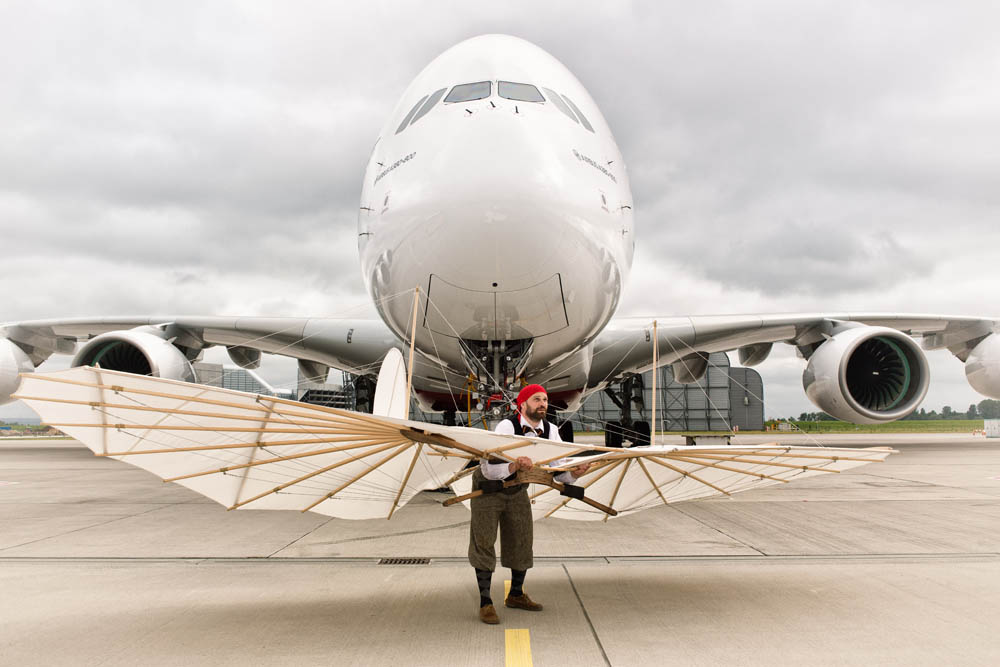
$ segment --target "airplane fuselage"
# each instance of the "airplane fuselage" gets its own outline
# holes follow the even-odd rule
[[[590,342],[612,318],[631,264],[634,244],[632,197],[623,159],[604,118],[585,89],[561,63],[537,47],[514,37],[487,35],[462,42],[432,61],[408,87],[382,130],[366,168],[359,218],[359,250],[364,280],[382,318],[401,339],[409,339],[414,286],[422,291],[415,342],[432,379],[415,389],[429,407],[441,394],[453,394],[456,378],[470,368],[470,355],[483,354],[485,376],[491,376],[497,350],[513,368],[515,355],[527,353],[517,377],[547,380],[553,393],[565,389],[567,402],[585,386]]]

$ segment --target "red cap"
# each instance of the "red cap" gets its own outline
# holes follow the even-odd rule
[[[516,402],[518,408],[534,394],[539,393],[547,394],[546,390],[540,384],[530,384],[521,389],[517,397]]]

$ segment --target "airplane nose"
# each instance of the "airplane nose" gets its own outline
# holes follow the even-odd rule
[[[552,131],[539,117],[499,110],[456,115],[453,108],[443,108],[421,120],[423,133],[412,142],[412,157],[403,168],[394,169],[386,207],[373,238],[394,239],[390,248],[381,251],[371,274],[377,294],[394,294],[419,284],[427,289],[428,306],[424,326],[435,333],[475,340],[536,339],[573,325],[588,333],[608,318],[620,292],[621,276],[610,243],[606,209],[601,210],[599,195],[583,183],[572,139]],[[406,322],[402,307],[388,319]],[[584,293],[591,295],[594,303],[573,299]]]
[[[572,149],[566,144],[566,156],[559,155],[562,144],[541,138],[530,124],[538,119],[498,110],[477,112],[460,118],[450,113],[440,120],[439,136],[443,140],[415,156],[414,168],[420,171],[421,192],[392,194],[421,230],[413,248],[431,257],[447,253],[448,259],[437,266],[436,271],[442,278],[470,289],[513,290],[525,288],[552,277],[567,247],[579,243],[585,219],[577,210],[566,176],[566,165]]]

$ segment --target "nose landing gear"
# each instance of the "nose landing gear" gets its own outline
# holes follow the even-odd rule
[[[605,427],[605,447],[623,447],[627,443],[631,446],[645,446],[651,443],[650,422],[643,420],[644,404],[644,384],[642,376],[637,374],[627,374],[617,384],[617,389],[612,386],[605,387],[604,391],[620,411],[620,421],[609,421]],[[638,412],[639,420],[632,420],[632,407],[634,403]]]
[[[533,346],[533,339],[486,341],[460,339],[464,361],[470,373],[470,388],[478,397],[475,409],[488,416],[499,417],[502,413],[502,407],[505,399],[516,387],[517,378],[521,375],[530,357]]]

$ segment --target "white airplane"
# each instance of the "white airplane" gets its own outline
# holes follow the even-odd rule
[[[75,354],[72,363],[178,380],[198,381],[191,364],[208,346],[226,346],[233,361],[244,368],[257,368],[262,352],[296,357],[305,375],[323,377],[330,367],[371,375],[390,349],[409,346],[414,288],[419,287],[412,390],[424,410],[444,411],[446,423],[472,403],[485,412],[499,409],[485,397],[501,397],[522,382],[543,383],[556,407],[573,412],[587,395],[602,390],[615,391],[623,406],[619,430],[609,427],[609,444],[621,444],[621,426],[631,429],[635,444],[648,444],[649,422],[632,418],[631,382],[653,364],[651,320],[612,319],[630,269],[635,241],[633,200],[624,161],[605,119],[581,83],[557,59],[528,42],[509,36],[487,35],[461,42],[432,61],[407,88],[379,135],[365,171],[359,215],[358,244],[364,280],[382,320],[242,318],[167,315],[12,322],[0,325],[0,404],[10,399],[21,378],[54,353]],[[806,394],[818,408],[842,420],[874,424],[902,418],[918,408],[930,382],[924,353],[911,336],[921,337],[923,349],[947,348],[964,363],[971,386],[986,396],[1000,399],[1000,340],[995,319],[936,315],[828,313],[658,317],[659,364],[672,364],[676,380],[694,383],[707,371],[709,353],[736,350],[744,366],[764,362],[775,342],[796,346],[808,363],[802,379]]]

